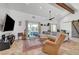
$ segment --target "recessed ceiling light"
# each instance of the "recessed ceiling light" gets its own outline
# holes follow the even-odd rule
[[[41,5],[40,8],[41,9],[42,9]]]

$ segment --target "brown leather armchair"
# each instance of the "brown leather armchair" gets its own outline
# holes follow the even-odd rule
[[[63,33],[61,33],[58,38],[58,39],[55,40],[55,42],[48,40],[47,39],[43,45],[42,51],[50,55],[57,55],[60,47],[63,42],[65,38],[65,34]]]

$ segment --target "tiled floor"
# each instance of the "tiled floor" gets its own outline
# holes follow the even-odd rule
[[[0,54],[3,55],[46,55],[46,54],[42,52],[42,45],[40,41],[38,40],[40,39],[35,39],[31,40],[18,40],[13,43],[10,49],[4,50],[5,51],[0,51]],[[77,39],[73,38],[72,39],[68,41],[63,43],[59,51],[59,54],[62,55],[67,55],[65,54],[72,55],[79,55],[79,41],[77,37]],[[74,42],[74,40],[75,40],[75,41]]]

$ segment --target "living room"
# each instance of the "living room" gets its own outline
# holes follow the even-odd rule
[[[1,41],[0,46],[1,44],[0,48],[1,52],[0,50],[0,55],[75,55],[73,54],[78,55],[79,53],[79,49],[78,44],[79,46],[79,42],[78,38],[79,40],[78,31],[79,31],[78,26],[78,22],[79,16],[78,18],[79,13],[79,9],[77,7],[78,3],[0,3],[0,33],[1,36],[0,37]],[[77,25],[75,24],[76,22],[77,24]],[[61,7],[64,6],[66,7]]]

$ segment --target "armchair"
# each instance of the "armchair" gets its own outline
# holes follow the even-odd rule
[[[50,55],[57,55],[60,47],[63,42],[65,38],[65,37],[64,33],[61,33],[58,38],[58,40],[57,38],[54,42],[49,40],[46,40],[44,44],[43,45],[42,51]]]

